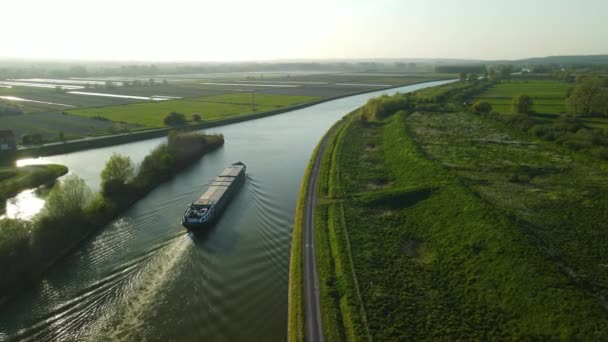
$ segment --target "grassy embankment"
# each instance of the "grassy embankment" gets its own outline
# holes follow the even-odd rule
[[[315,148],[313,152],[309,163],[304,173],[296,206],[292,236],[292,242],[290,260],[288,299],[288,341],[304,341],[304,337],[305,323],[304,319],[305,309],[304,304],[303,261],[303,252],[302,248],[304,236],[304,224],[305,206],[313,163],[320,147],[320,143]]]
[[[54,164],[50,164],[46,165],[33,165],[21,167],[0,167],[0,205],[8,199],[15,196],[20,192],[27,189],[35,188],[41,185],[51,183],[60,176],[65,175],[68,171],[66,166]]]
[[[157,186],[201,158],[204,154],[223,145],[224,141],[222,136],[211,136],[192,133],[184,134],[169,134],[168,142],[159,146],[143,159],[136,176],[125,180],[110,179],[102,185],[103,190],[92,197],[83,180],[75,176],[69,176],[62,182],[54,186],[48,197],[44,209],[31,221],[25,221],[9,219],[0,220],[0,269],[4,270],[0,286],[0,303],[39,278],[44,271],[60,258],[97,230],[101,228]]]
[[[319,200],[315,209],[315,249],[318,268],[323,332],[326,339],[331,341],[346,340],[370,340],[365,315],[360,298],[356,277],[353,268],[348,233],[345,228],[343,201],[340,185],[339,165],[335,162],[339,157],[345,132],[352,123],[348,120],[343,120],[337,124],[336,130],[329,139],[321,164],[318,191]]]
[[[376,340],[419,339],[506,339],[510,338],[603,339],[608,331],[606,297],[608,256],[605,252],[608,206],[604,195],[608,189],[605,163],[520,133],[492,120],[464,112],[426,111],[409,115],[403,112],[367,124],[355,119],[341,134],[342,142],[330,169],[338,169],[338,182],[329,181],[328,194],[334,194],[331,205],[338,203],[343,206],[356,276],[349,286],[356,289],[354,279],[358,279],[370,333]],[[342,306],[345,285],[321,273],[322,290],[336,298],[332,310],[343,317],[353,316],[362,305]],[[319,253],[320,265],[333,263],[335,250],[347,261],[347,250],[333,249],[330,243]],[[324,328],[340,332],[339,339],[346,339],[348,329],[337,320],[324,320]],[[341,235],[329,213],[324,219],[330,235]]]

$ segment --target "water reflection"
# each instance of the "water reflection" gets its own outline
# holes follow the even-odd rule
[[[31,189],[22,192],[15,197],[10,199],[6,202],[5,213],[4,215],[0,216],[0,219],[7,218],[15,219],[30,220],[44,207],[45,201],[39,197],[39,194],[36,189]]]

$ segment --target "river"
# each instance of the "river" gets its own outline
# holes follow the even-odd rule
[[[0,340],[26,340],[233,341],[281,341],[286,339],[288,274],[292,227],[296,201],[303,173],[315,146],[327,129],[344,115],[361,106],[370,98],[384,93],[407,92],[448,82],[438,81],[339,99],[279,115],[205,130],[205,133],[223,133],[227,142],[223,147],[207,155],[172,180],[163,184],[53,267],[41,281],[4,306],[0,312]],[[247,164],[248,177],[241,191],[233,200],[216,226],[203,235],[191,236],[180,225],[179,220],[187,205],[201,194],[209,182],[224,168],[237,160]],[[99,189],[99,174],[109,156],[115,151],[130,156],[136,163],[165,139],[159,138],[116,146],[24,161],[19,163],[57,163],[67,165],[71,172],[79,175],[94,189]]]

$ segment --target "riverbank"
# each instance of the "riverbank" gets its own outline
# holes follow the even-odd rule
[[[171,133],[168,138],[168,142],[157,147],[142,162],[138,173],[131,178],[126,171],[123,178],[105,177],[101,192],[92,197],[84,182],[75,175],[69,176],[51,190],[43,210],[31,221],[25,221],[6,219],[0,221],[0,267],[3,271],[3,281],[0,285],[0,304],[5,302],[28,285],[35,282],[58,261],[76,248],[84,241],[158,186],[195,162],[208,152],[222,146],[224,142],[223,136],[206,136],[194,133]],[[133,169],[127,157],[121,167],[123,171]],[[116,175],[122,172],[105,172],[111,167],[109,162],[102,174]]]
[[[132,142],[165,136],[167,133],[175,128],[168,127],[163,128],[117,134],[115,135],[86,138],[55,143],[51,143],[40,146],[26,147],[19,148],[16,153],[16,158],[26,158],[46,156],[68,153],[84,150],[105,147]],[[222,126],[235,123],[263,118],[305,108],[330,101],[373,92],[393,89],[411,85],[421,84],[431,82],[428,80],[403,85],[392,86],[383,88],[363,91],[350,94],[326,98],[282,108],[275,110],[256,113],[245,115],[239,115],[222,119],[210,121],[204,121],[200,123],[179,127],[180,130],[194,131]],[[432,81],[440,81],[446,79],[438,79]]]
[[[297,201],[292,236],[292,244],[290,260],[288,300],[288,341],[305,341],[305,324],[306,320],[305,315],[304,270],[304,252],[303,247],[309,248],[309,246],[303,246],[306,217],[305,219],[306,206],[310,196],[315,196],[315,194],[310,192],[311,188],[316,188],[316,184],[310,185],[311,177],[315,163],[318,158],[321,146],[335,134],[335,128],[342,123],[338,122],[327,131],[313,151],[303,177]]]
[[[326,150],[327,174],[319,183],[320,194],[326,193],[316,208],[317,253],[319,269],[319,283],[324,310],[332,313],[323,317],[324,330],[335,340],[368,339],[369,335],[375,340],[464,339],[564,339],[601,340],[606,338],[606,307],[605,274],[598,265],[606,264],[604,233],[608,228],[603,217],[607,203],[604,194],[608,188],[604,163],[567,153],[561,148],[496,123],[491,117],[465,112],[460,97],[471,89],[463,83],[399,97],[385,98],[371,103],[376,108],[364,108],[339,135],[337,149]]]
[[[0,167],[0,204],[3,204],[7,200],[15,196],[22,191],[28,189],[35,188],[41,185],[52,183],[56,179],[64,175],[68,172],[68,168],[62,165],[52,164],[48,164],[46,165],[33,165],[21,167]]]

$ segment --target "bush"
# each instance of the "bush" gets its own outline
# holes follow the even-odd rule
[[[178,126],[185,125],[187,121],[186,120],[184,114],[176,112],[171,112],[170,114],[165,117],[164,122],[167,126]]]
[[[490,103],[481,101],[478,101],[473,104],[472,108],[475,113],[482,114],[487,114],[491,112],[492,111],[492,107]]]
[[[199,114],[193,114],[192,117],[193,121],[198,122],[202,121],[201,115]]]
[[[121,155],[117,153],[113,153],[111,157],[110,157],[101,173],[102,186],[110,181],[114,181],[114,183],[120,183],[124,184],[133,177],[134,173],[134,168],[130,157]]]
[[[91,195],[91,191],[86,185],[85,181],[77,176],[72,174],[65,177],[61,182],[56,184],[50,192],[42,212],[40,213],[44,217],[55,217],[78,216],[82,215],[83,210],[90,199]]]
[[[384,95],[380,97],[370,99],[362,109],[362,116],[368,121],[380,120],[393,114],[400,110],[412,110],[415,106],[414,102],[410,99],[409,95],[401,94],[396,94],[392,96]]]

